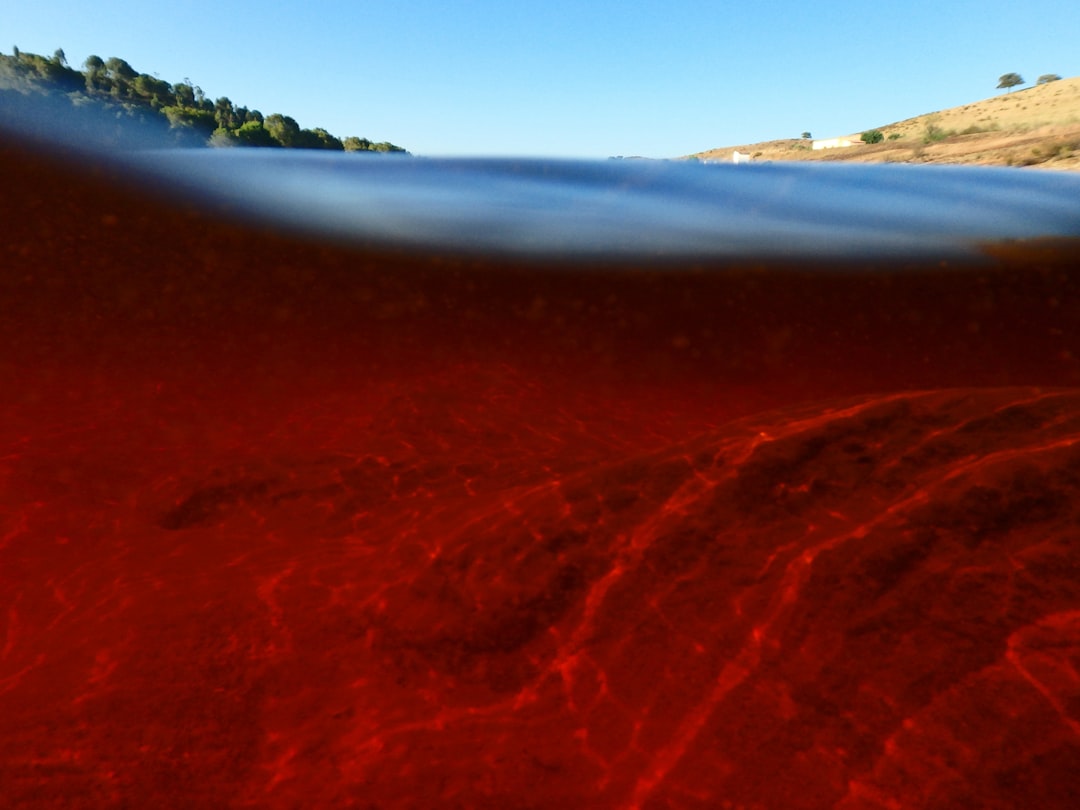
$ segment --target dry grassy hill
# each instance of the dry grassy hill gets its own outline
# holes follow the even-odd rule
[[[787,139],[708,150],[692,156],[701,159],[730,161],[734,150],[750,154],[757,160],[835,161],[1034,166],[1055,169],[1080,170],[1080,77],[1052,82],[995,96],[975,103],[922,115],[892,124],[867,128],[880,130],[886,138],[882,143],[871,145],[861,144],[845,148],[813,150],[809,140]],[[858,143],[860,133],[849,136]]]

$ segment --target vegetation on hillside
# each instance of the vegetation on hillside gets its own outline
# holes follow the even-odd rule
[[[63,50],[58,50],[50,57],[20,51],[16,46],[11,56],[0,54],[0,93],[5,106],[16,112],[33,102],[34,97],[44,97],[55,103],[66,100],[70,105],[62,117],[74,124],[91,114],[105,114],[127,126],[157,126],[167,132],[167,142],[183,146],[228,146],[233,145],[375,152],[406,152],[403,148],[388,142],[376,142],[353,136],[341,139],[320,128],[302,129],[292,117],[278,113],[265,116],[259,111],[236,105],[226,96],[211,100],[189,79],[173,84],[136,70],[123,59],[116,57],[105,59],[92,54],[84,61],[82,71],[70,67]]]
[[[999,77],[999,82],[996,89],[1006,89],[1010,92],[1013,87],[1019,86],[1026,83],[1020,74],[1014,72],[1010,72]]]
[[[789,161],[993,165],[1000,166],[1037,166],[1058,170],[1080,170],[1080,77],[1065,78],[1050,72],[1022,92],[998,94],[976,102],[927,113],[868,130],[848,140],[859,142],[848,148],[812,149],[805,138],[789,138],[710,149],[693,156],[707,162],[732,162],[735,151],[766,161]]]

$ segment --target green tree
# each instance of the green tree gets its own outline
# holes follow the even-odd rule
[[[46,93],[56,91],[64,93],[77,92],[81,90],[85,82],[84,75],[68,66],[61,50],[57,51],[52,58],[28,52],[18,51],[18,55],[10,58],[0,56],[7,75],[26,92]]]
[[[105,75],[108,80],[108,92],[118,101],[135,95],[130,85],[138,74],[126,61],[118,57],[110,57],[105,62]]]
[[[86,89],[91,93],[97,90],[107,90],[108,88],[103,85],[107,82],[107,78],[105,74],[105,63],[99,56],[91,54],[83,63]]]
[[[311,130],[305,129],[301,131],[297,141],[294,145],[301,148],[316,149],[343,150],[344,147],[342,141],[334,136],[324,129],[320,128],[316,128]]]
[[[359,138],[355,136],[349,136],[343,140],[343,147],[345,151],[370,151],[373,145],[371,141],[365,138]]]
[[[812,134],[808,131],[806,131],[802,133],[801,138],[804,140],[808,140],[812,138]]]
[[[215,119],[219,127],[227,129],[232,129],[236,127],[238,123],[233,104],[227,97],[221,97],[216,100],[214,107],[214,111]]]
[[[129,83],[135,79],[138,74],[125,60],[117,57],[110,57],[105,63],[105,68],[109,76],[115,81]]]
[[[205,110],[175,106],[169,106],[162,109],[172,129],[177,130],[190,130],[190,133],[199,136],[203,139],[208,139],[217,127],[213,112]]]
[[[882,142],[884,139],[884,134],[879,130],[875,129],[861,133],[861,141],[868,144],[876,144]]]
[[[133,96],[146,100],[155,109],[162,107],[175,105],[176,99],[171,86],[163,80],[144,74],[139,74],[131,84]]]
[[[1019,73],[1006,73],[999,77],[999,83],[997,86],[998,89],[1006,89],[1010,92],[1013,87],[1025,84],[1025,82]]]
[[[173,85],[173,90],[177,105],[183,107],[190,108],[194,108],[196,104],[194,89],[189,80]]]
[[[355,151],[400,152],[406,151],[388,142],[374,143],[366,139],[351,137],[343,141],[322,128],[301,129],[293,118],[279,113],[265,118],[259,111],[236,105],[225,96],[212,101],[188,78],[174,85],[151,75],[139,73],[125,60],[115,56],[104,60],[95,54],[86,58],[81,71],[70,68],[63,49],[57,49],[51,57],[21,51],[15,46],[11,58],[0,54],[0,89],[14,88],[21,94],[65,94],[76,112],[81,109],[98,109],[112,113],[123,128],[134,123],[159,127],[167,120],[171,132],[169,140],[178,145],[214,145],[283,146]]]
[[[1039,76],[1037,80],[1037,85],[1041,85],[1049,83],[1055,81],[1059,81],[1062,77],[1057,74],[1044,74]]]
[[[281,146],[290,147],[295,147],[301,139],[300,128],[294,118],[276,113],[265,118],[263,125],[270,134]]]
[[[257,147],[279,147],[280,143],[273,138],[260,121],[250,120],[241,125],[235,132],[236,139],[242,146]]]

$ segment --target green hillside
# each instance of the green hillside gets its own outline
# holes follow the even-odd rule
[[[69,141],[78,141],[83,134],[91,141],[110,140],[109,128],[102,129],[101,121],[115,122],[112,129],[159,130],[165,143],[178,146],[240,146],[318,149],[364,152],[406,152],[401,146],[354,136],[340,138],[321,128],[304,129],[290,116],[279,113],[264,116],[260,111],[237,105],[225,96],[212,100],[188,80],[174,84],[136,70],[122,58],[89,56],[80,70],[70,67],[62,50],[58,50],[50,57],[15,50],[11,56],[0,54],[0,113],[13,120],[22,120],[44,105],[55,113],[49,126],[76,131],[47,133]]]

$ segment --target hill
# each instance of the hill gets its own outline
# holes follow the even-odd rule
[[[711,149],[688,157],[731,162],[733,150],[752,155],[756,161],[828,161],[1027,166],[1080,170],[1080,77],[1055,81],[1000,95],[970,104],[925,114],[890,124],[868,127],[866,131],[878,129],[885,139],[876,145],[859,143],[860,132],[847,135],[856,145],[850,147],[814,150],[809,140],[785,139]]]
[[[88,56],[81,72],[69,66],[63,50],[57,50],[51,58],[17,49],[9,56],[0,54],[0,120],[19,122],[29,133],[88,146],[119,147],[141,145],[282,147],[375,152],[404,152],[403,147],[352,136],[341,139],[320,128],[302,129],[292,117],[278,113],[269,115],[234,104],[227,96],[212,100],[189,80],[174,84],[136,70],[122,58]]]

